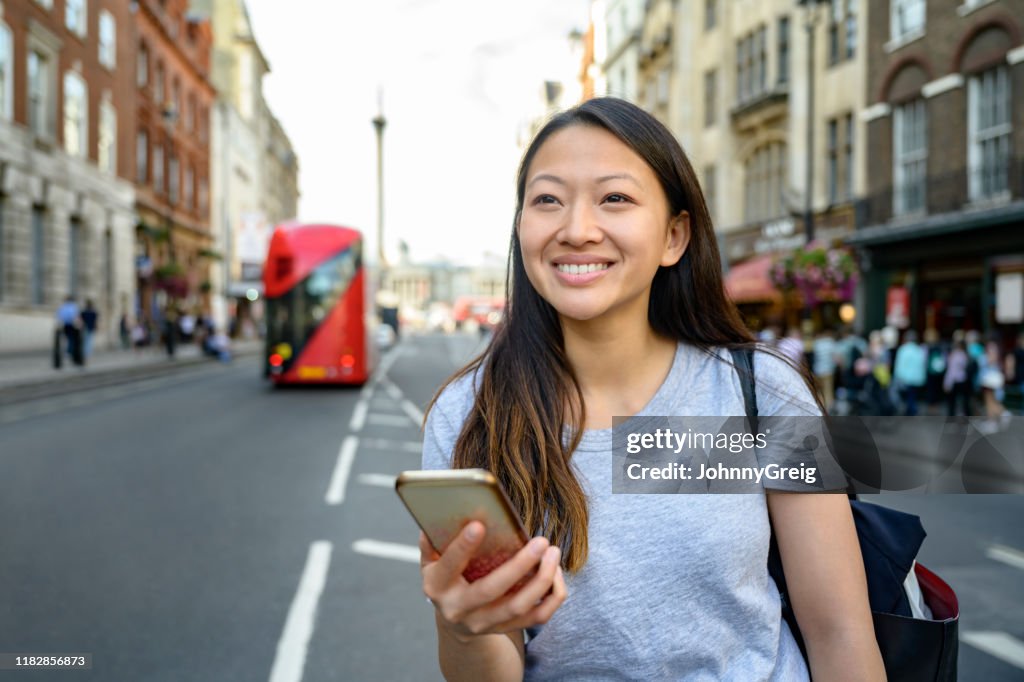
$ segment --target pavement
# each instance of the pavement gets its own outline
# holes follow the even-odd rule
[[[51,350],[30,351],[0,354],[0,405],[63,394],[172,373],[182,369],[216,361],[204,355],[196,344],[178,344],[173,358],[168,356],[162,345],[139,349],[103,348],[95,350],[83,367],[76,367],[66,356],[60,368],[53,368]],[[259,354],[263,348],[263,339],[233,340],[231,349],[234,357],[244,357]]]

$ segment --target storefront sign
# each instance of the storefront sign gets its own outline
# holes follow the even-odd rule
[[[996,321],[1001,324],[1010,324],[1024,322],[1024,273],[1003,273],[996,276]]]
[[[909,291],[906,287],[900,286],[894,286],[889,288],[887,296],[886,315],[886,325],[900,329],[904,329],[909,326],[909,319],[910,297]]]

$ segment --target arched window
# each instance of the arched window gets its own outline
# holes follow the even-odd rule
[[[781,142],[772,142],[760,146],[748,158],[745,164],[744,195],[745,193],[744,214],[746,222],[763,221],[781,217],[785,210],[783,195],[786,184],[786,145]]]

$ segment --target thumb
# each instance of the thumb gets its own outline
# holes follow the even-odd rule
[[[486,532],[484,524],[478,521],[470,521],[444,550],[438,563],[449,579],[453,579],[462,574],[475,552],[481,544]]]

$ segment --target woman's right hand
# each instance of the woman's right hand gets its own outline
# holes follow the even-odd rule
[[[432,548],[424,533],[420,533],[421,567],[424,593],[433,603],[438,613],[438,622],[459,641],[466,642],[479,635],[504,633],[546,623],[565,600],[567,593],[562,570],[559,564],[561,550],[542,537],[535,537],[509,560],[485,576],[471,583],[461,575],[483,540],[485,529],[482,523],[474,521],[466,525],[441,556]],[[536,573],[515,592],[509,595],[509,590],[536,568]]]

